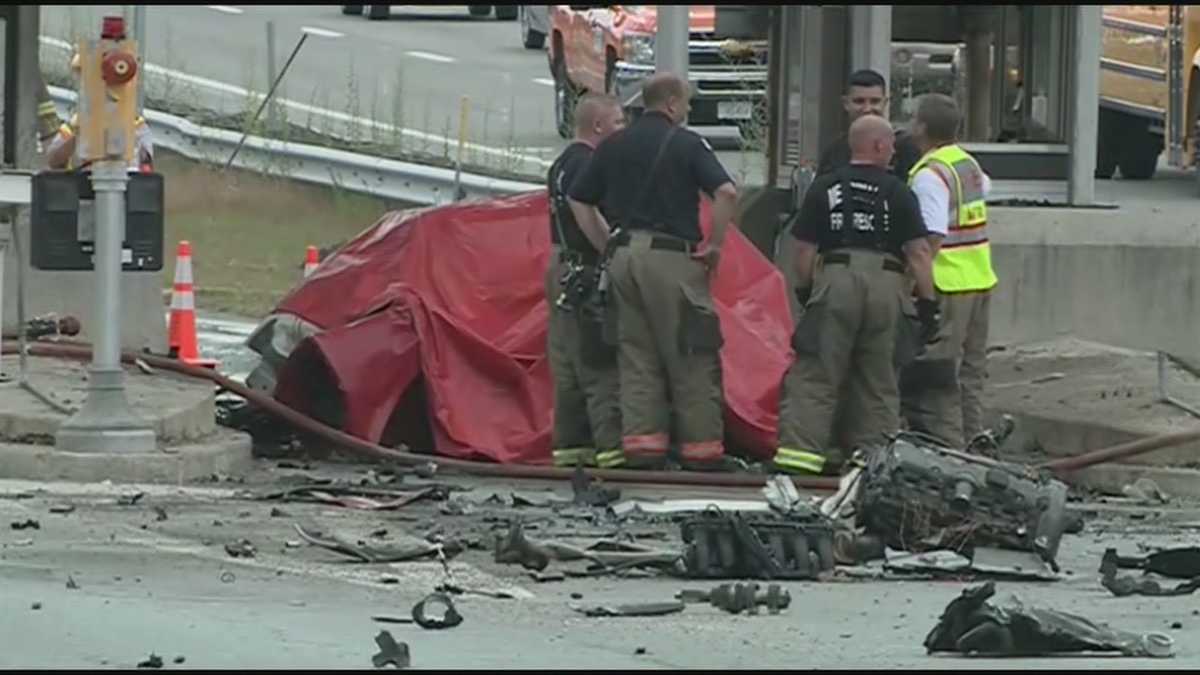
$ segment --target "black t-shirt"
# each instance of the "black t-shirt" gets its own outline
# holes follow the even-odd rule
[[[566,248],[582,254],[585,262],[594,262],[598,257],[598,252],[581,230],[567,202],[567,191],[589,163],[593,155],[593,149],[588,144],[578,141],[569,145],[551,165],[547,177],[550,202],[550,219],[551,239],[554,244],[565,244]]]
[[[911,137],[902,131],[896,133],[895,152],[889,170],[903,182],[908,183],[908,175],[912,168],[920,161],[922,154]],[[818,176],[832,172],[839,168],[849,166],[851,154],[847,134],[836,139],[821,155],[816,175]]]
[[[662,113],[648,112],[627,128],[610,136],[598,146],[591,162],[570,189],[570,196],[580,202],[600,206],[615,227],[656,230],[694,242],[700,241],[699,216],[699,190],[711,195],[723,184],[732,181],[706,141],[696,133],[680,127],[670,138],[658,166],[651,177],[652,166],[663,142],[672,127],[670,120]]]
[[[792,235],[798,239],[817,245],[821,253],[842,248],[857,248],[888,252],[904,260],[903,245],[909,241],[927,235],[917,199],[908,186],[882,168],[862,165],[852,165],[843,170],[818,176],[807,191],[803,203],[790,224]],[[851,223],[846,227],[843,207],[844,187],[848,182],[853,214]]]

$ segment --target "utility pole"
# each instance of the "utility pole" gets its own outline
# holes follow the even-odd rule
[[[655,41],[655,65],[657,73],[669,72],[678,75],[686,81],[688,77],[689,5],[657,5],[657,29]]]
[[[96,207],[94,274],[93,360],[88,372],[87,400],[81,410],[62,424],[56,436],[57,450],[86,453],[149,453],[156,449],[155,429],[132,412],[126,396],[120,350],[120,281],[125,223],[125,200],[129,166],[135,151],[135,129],[139,67],[136,43],[127,39],[123,17],[104,17],[100,40],[89,40],[80,45],[81,69],[81,88],[79,96],[80,131],[77,151],[82,162],[89,162]]]

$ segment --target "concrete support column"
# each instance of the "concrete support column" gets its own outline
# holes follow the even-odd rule
[[[658,5],[657,10],[657,31],[655,41],[655,60],[656,72],[671,72],[686,79],[688,75],[689,5]]]
[[[1096,146],[1098,127],[1098,104],[1100,69],[1102,8],[1098,5],[1072,6],[1072,57],[1068,63],[1072,73],[1071,84],[1069,136],[1070,168],[1068,179],[1068,202],[1074,205],[1087,205],[1095,202],[1095,188]]]
[[[891,75],[892,5],[854,5],[849,8],[850,61],[849,66],[850,71],[868,68],[881,73],[890,86]]]
[[[966,139],[975,142],[986,142],[991,140],[992,78],[993,73],[992,54],[993,32],[981,30],[971,30],[966,37],[967,83],[967,120]]]

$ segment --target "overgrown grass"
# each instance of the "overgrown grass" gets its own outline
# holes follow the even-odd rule
[[[328,247],[345,241],[372,225],[384,213],[399,206],[339,189],[305,185],[285,179],[235,170],[225,173],[214,167],[160,151],[155,164],[166,180],[165,282],[168,286],[174,278],[175,249],[181,239],[193,244],[193,267],[199,308],[258,318],[268,312],[301,278],[306,246]]]

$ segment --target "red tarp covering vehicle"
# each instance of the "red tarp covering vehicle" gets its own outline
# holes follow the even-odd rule
[[[459,458],[535,464],[549,462],[553,408],[551,381],[545,347],[549,306],[544,297],[544,275],[550,251],[547,194],[543,191],[389,214],[335,253],[280,303],[276,313],[296,315],[321,331],[299,343],[279,372],[275,395],[283,402],[311,414],[332,401],[336,416],[322,415],[351,434],[376,442],[412,441],[415,428],[427,427],[422,435],[438,454]],[[732,451],[767,460],[774,452],[780,382],[792,358],[790,343],[792,325],[785,282],[776,268],[738,231],[729,232],[713,290],[725,340],[722,356],[728,448]],[[702,228],[709,230],[709,205],[703,203]]]

